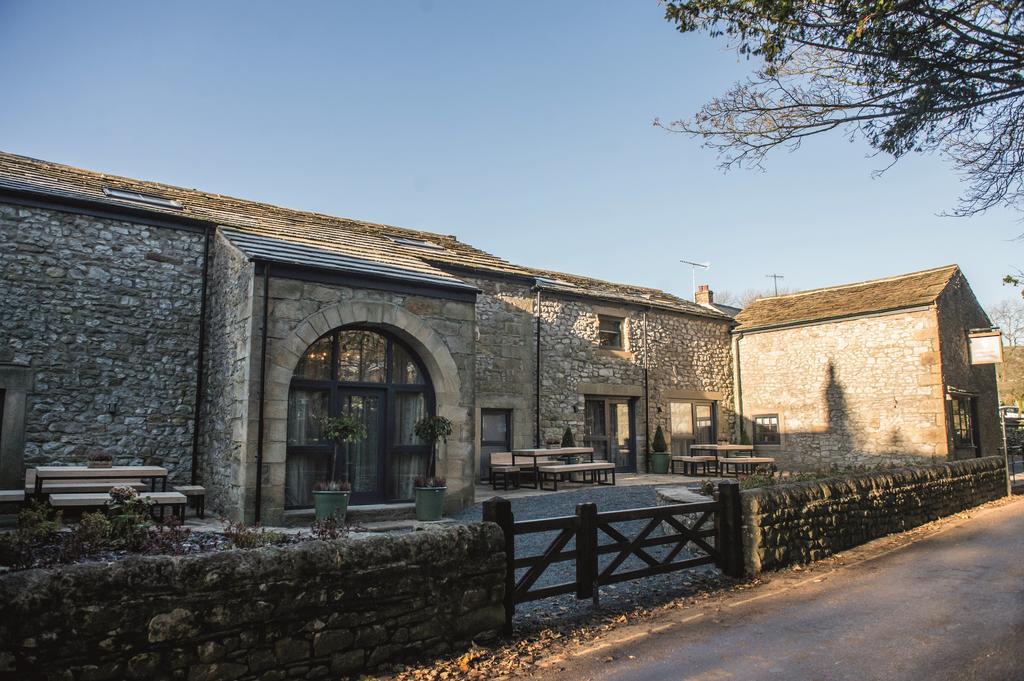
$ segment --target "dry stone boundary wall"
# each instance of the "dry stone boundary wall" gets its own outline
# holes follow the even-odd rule
[[[885,535],[910,529],[925,523],[1001,497],[1007,493],[1005,463],[1001,457],[987,457],[956,462],[754,489],[742,492],[744,555],[748,574],[754,575],[790,564],[814,561]]]
[[[0,576],[0,679],[62,679],[88,681],[131,679],[231,680],[334,679],[387,663],[463,649],[471,640],[499,630],[504,622],[503,591],[505,563],[502,532],[489,523],[389,536],[304,543],[292,546],[181,557],[158,556],[17,572]]]

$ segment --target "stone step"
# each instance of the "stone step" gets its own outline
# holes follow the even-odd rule
[[[378,523],[411,520],[415,519],[415,503],[398,503],[396,504],[380,504],[349,506],[346,516],[346,523],[356,525],[364,523]],[[295,509],[285,511],[283,517],[283,524],[288,527],[309,526],[314,520],[314,509]]]

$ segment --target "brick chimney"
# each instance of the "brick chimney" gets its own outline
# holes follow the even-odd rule
[[[695,302],[699,304],[708,305],[713,305],[713,293],[707,284],[701,284],[698,288],[695,294]]]

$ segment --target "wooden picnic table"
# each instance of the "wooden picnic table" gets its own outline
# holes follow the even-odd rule
[[[711,451],[717,457],[719,457],[719,451],[725,455],[722,458],[728,457],[730,452],[740,453],[741,452],[746,452],[751,456],[753,455],[754,445],[732,444],[692,444],[689,448],[691,451],[697,449]]]
[[[167,478],[169,473],[166,468],[158,466],[113,466],[104,468],[96,467],[92,468],[84,466],[42,466],[36,468],[35,491],[36,496],[42,495],[44,480],[77,480],[100,479],[148,479],[152,490],[156,491],[156,480],[162,480],[162,491],[166,491]]]
[[[533,469],[533,489],[539,489],[538,481],[539,477],[537,470],[538,468],[538,459],[545,459],[579,455],[588,455],[591,463],[594,459],[594,450],[590,447],[562,447],[553,449],[543,448],[529,448],[512,450],[513,464],[516,465],[516,458],[529,459],[531,462],[528,467]]]

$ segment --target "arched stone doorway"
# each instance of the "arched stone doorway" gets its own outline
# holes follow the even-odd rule
[[[418,439],[413,432],[414,424],[424,416],[435,412],[435,396],[430,376],[418,355],[398,337],[384,330],[367,326],[347,326],[332,330],[312,343],[298,361],[289,387],[285,484],[285,509],[312,506],[312,491],[316,483],[342,479],[352,484],[352,504],[406,501],[412,499],[413,479],[428,473],[429,446]],[[366,431],[366,437],[356,442],[335,445],[323,438],[323,419],[341,415],[352,416],[361,421]]]

